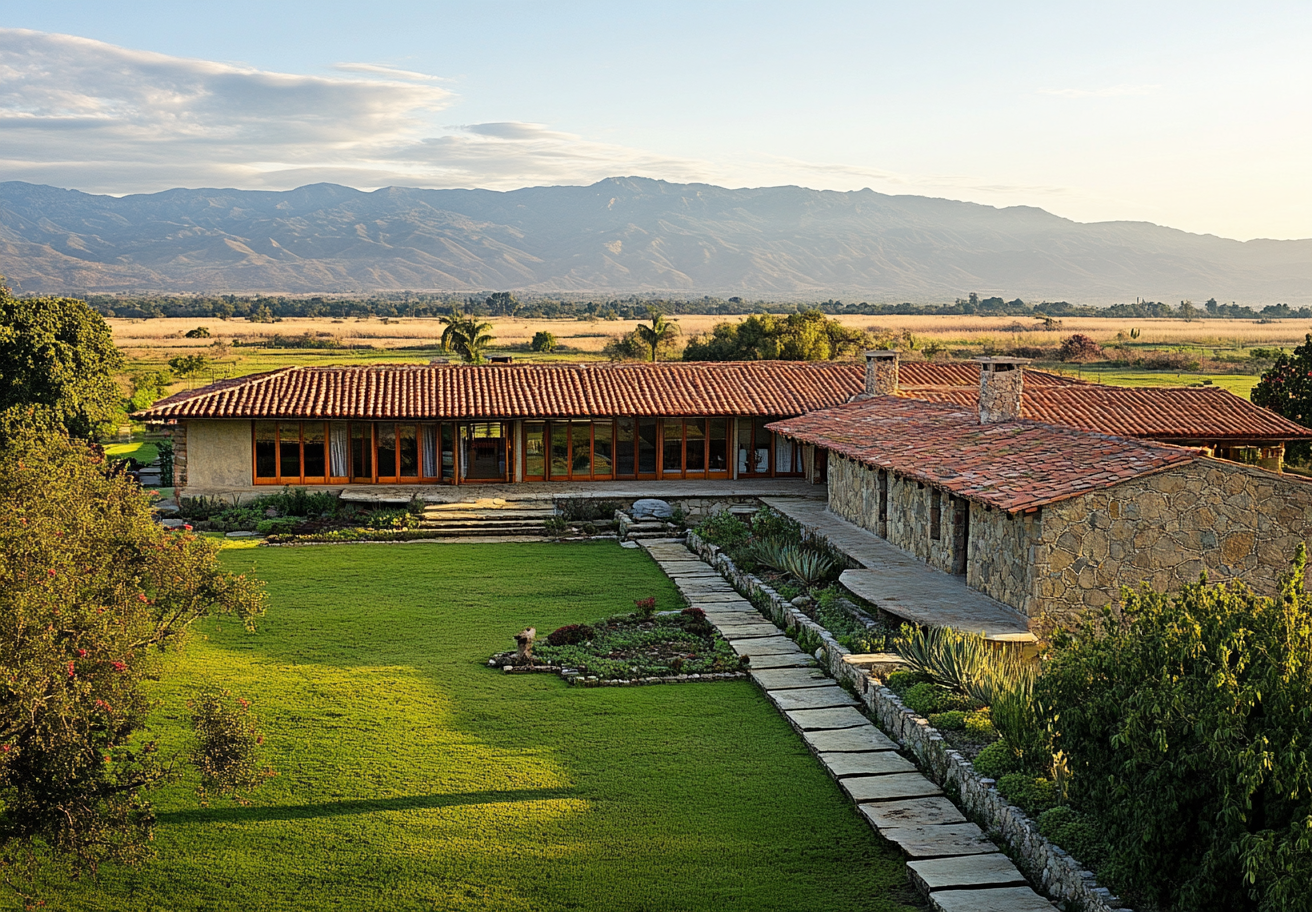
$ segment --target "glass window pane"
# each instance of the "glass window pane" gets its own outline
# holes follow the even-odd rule
[[[708,470],[718,472],[725,472],[728,468],[727,437],[727,418],[710,418],[708,424],[708,447],[707,466]]]
[[[569,424],[562,422],[551,422],[549,426],[550,432],[550,449],[551,455],[550,476],[554,479],[565,479],[569,477]]]
[[[770,470],[770,455],[771,433],[765,428],[770,419],[756,418],[752,420],[753,436],[753,463],[751,471],[756,474],[768,474]]]
[[[438,478],[438,434],[439,426],[435,424],[424,424],[420,426],[421,446],[421,475],[426,478]]]
[[[613,426],[610,420],[598,420],[593,423],[593,442],[594,464],[593,470],[594,476],[611,476],[613,472],[612,456],[613,446]]]
[[[775,473],[793,473],[799,470],[796,465],[796,455],[797,449],[793,440],[779,435],[774,435],[775,455]]]
[[[465,468],[464,477],[485,480],[504,479],[506,450],[503,425],[499,422],[493,423],[478,423],[462,427],[462,439],[464,443],[463,459]]]
[[[690,472],[703,472],[706,466],[705,459],[705,420],[698,418],[685,419],[686,441],[686,470]]]
[[[448,423],[442,423],[441,428],[441,479],[449,482],[455,478],[455,456],[456,452],[455,437],[455,425]]]
[[[398,425],[396,430],[397,434],[397,447],[398,473],[399,477],[415,479],[419,474],[418,429],[415,425]]]
[[[751,420],[746,418],[738,418],[737,423],[737,474],[752,474],[754,461],[752,457],[752,429]]]
[[[632,477],[635,469],[634,463],[635,453],[635,427],[633,418],[619,418],[616,423],[615,464],[617,477]]]
[[[373,475],[372,425],[365,423],[351,423],[351,477],[359,479],[371,479]]]
[[[330,466],[333,477],[347,477],[349,473],[349,425],[344,422],[332,422],[330,426]]]
[[[303,473],[306,478],[316,478],[321,479],[326,477],[325,425],[321,422],[307,422],[302,424],[302,432],[304,468]]]
[[[591,422],[574,422],[570,424],[571,432],[571,473],[573,477],[590,477],[592,473],[591,430]]]
[[[255,422],[255,477],[260,478],[271,479],[277,477],[277,455],[276,424],[272,422]]]
[[[655,474],[657,462],[657,421],[653,418],[639,418],[637,422],[638,444],[638,473],[643,474]]]
[[[376,425],[376,453],[377,475],[380,479],[396,477],[397,462],[396,443],[396,425],[389,423],[381,423]]]
[[[664,474],[681,474],[683,470],[682,464],[683,448],[683,420],[672,418],[665,418],[663,424],[663,447],[662,470]]]
[[[524,446],[525,458],[524,472],[526,477],[537,478],[544,478],[546,461],[545,442],[545,426],[543,422],[525,422],[525,442]]]
[[[300,428],[298,423],[281,422],[278,427],[279,435],[279,474],[281,478],[290,479],[299,479],[301,475],[301,465]]]

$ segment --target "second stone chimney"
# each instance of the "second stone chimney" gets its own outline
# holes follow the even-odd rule
[[[1030,363],[1030,359],[999,357],[975,358],[980,364],[979,411],[979,422],[984,424],[1017,420],[1022,417],[1023,367]]]
[[[864,351],[866,361],[865,384],[865,397],[897,395],[899,388],[899,353],[893,350]]]

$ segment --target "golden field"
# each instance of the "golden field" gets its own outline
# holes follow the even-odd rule
[[[1293,347],[1312,331],[1312,321],[1288,320],[1262,324],[1253,321],[1078,318],[1063,319],[1059,329],[1044,330],[1035,318],[952,316],[840,316],[843,324],[876,334],[909,332],[926,341],[934,340],[948,347],[1006,346],[1054,346],[1073,333],[1083,333],[1102,343],[1114,341],[1119,333],[1140,330],[1137,346],[1182,346],[1204,350],[1226,350],[1259,346]],[[276,323],[250,323],[242,319],[163,318],[146,320],[109,318],[116,342],[132,359],[145,361],[212,349],[215,340],[230,345],[240,343],[228,357],[244,355],[240,345],[262,346],[275,336],[298,337],[307,333],[320,338],[336,338],[349,349],[435,349],[443,328],[438,318],[338,319],[322,318],[288,318]],[[629,333],[637,321],[516,319],[489,317],[498,346],[516,346],[528,343],[539,330],[552,332],[571,354],[596,356],[611,336]],[[675,318],[686,337],[709,331],[717,323],[743,318],[706,315],[685,315]],[[316,361],[351,357],[340,351],[312,350]],[[212,333],[210,339],[186,339],[185,332],[203,325]],[[422,360],[422,353],[393,352],[397,360]]]

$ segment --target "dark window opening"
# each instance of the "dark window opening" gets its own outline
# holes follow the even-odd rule
[[[935,541],[941,541],[941,493],[937,488],[932,488],[930,494],[930,538]]]

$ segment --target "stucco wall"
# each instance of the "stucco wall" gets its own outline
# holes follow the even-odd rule
[[[247,487],[252,484],[253,465],[251,423],[247,420],[222,421],[216,420],[191,420],[186,422],[187,452],[186,487],[206,488],[230,486]]]
[[[1045,507],[1035,561],[1038,599],[1058,620],[1078,609],[1102,607],[1116,598],[1122,585],[1136,588],[1143,580],[1162,591],[1196,580],[1205,569],[1211,582],[1240,578],[1259,593],[1272,594],[1297,545],[1312,535],[1312,484],[1255,468],[1213,459],[1201,459],[1193,463]]]

